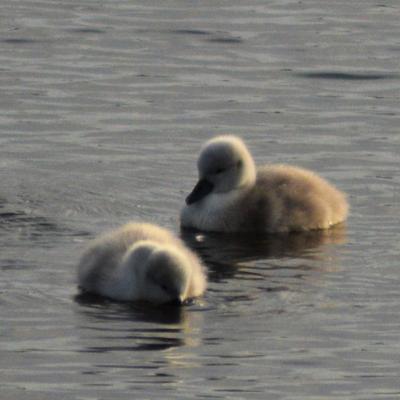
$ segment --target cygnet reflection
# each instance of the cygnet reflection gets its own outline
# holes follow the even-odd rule
[[[324,246],[346,243],[347,230],[344,224],[339,224],[327,230],[312,230],[312,231],[269,234],[237,233],[230,234],[212,233],[189,229],[181,229],[181,236],[188,246],[199,254],[209,269],[209,280],[219,280],[216,278],[228,278],[234,276],[240,266],[246,263],[260,260],[294,258],[308,260],[324,259]]]

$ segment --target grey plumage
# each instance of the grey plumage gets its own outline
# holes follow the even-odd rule
[[[188,197],[187,202],[181,213],[181,225],[208,231],[238,232],[236,231],[277,232],[301,231],[316,229],[325,229],[346,220],[348,212],[348,204],[345,195],[324,179],[313,172],[302,168],[286,165],[265,165],[256,169],[252,158],[242,140],[234,136],[219,136],[209,141],[203,146],[198,162],[199,178],[201,182],[208,182],[208,192],[193,191]]]

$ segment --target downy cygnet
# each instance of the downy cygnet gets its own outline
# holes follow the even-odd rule
[[[133,301],[142,300],[154,303],[182,303],[186,300],[200,296],[204,293],[206,286],[206,276],[204,268],[195,254],[184,245],[182,241],[166,230],[155,225],[143,223],[129,223],[116,230],[102,236],[92,241],[82,256],[78,268],[78,284],[83,291],[90,292],[120,301]]]
[[[269,233],[325,229],[346,220],[348,212],[348,205],[345,194],[313,172],[302,168],[283,164],[262,166],[257,169],[250,153],[242,140],[236,136],[227,135],[216,137],[206,142],[197,161],[199,181],[186,199],[186,204],[181,212],[181,227],[186,228],[194,228],[205,231],[228,232],[264,232]]]

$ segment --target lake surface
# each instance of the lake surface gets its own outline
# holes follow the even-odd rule
[[[314,0],[184,1],[14,0],[0,4],[0,371],[2,400],[219,398],[224,399],[400,399],[400,110],[400,3],[396,0],[351,2]],[[86,242],[102,232],[132,219],[157,223],[179,233],[178,213],[196,180],[196,157],[202,143],[214,135],[227,132],[243,136],[258,162],[286,162],[313,169],[348,193],[352,211],[347,224],[327,232],[255,238],[199,234],[183,234],[184,240],[204,259],[209,275],[209,289],[203,299],[184,308],[141,307],[76,296],[75,267]]]

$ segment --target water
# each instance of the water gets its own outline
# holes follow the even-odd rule
[[[396,399],[400,398],[399,192],[400,6],[395,0],[353,2],[343,1],[201,1],[37,1],[15,0],[1,4],[0,29],[0,264],[0,374],[2,399],[162,399],[166,398],[303,399]],[[244,137],[258,162],[289,162],[316,170],[348,193],[352,211],[347,225],[325,233],[257,238],[185,234],[183,239],[203,257],[209,271],[210,287],[203,299],[182,309],[129,306],[76,295],[75,266],[86,241],[103,231],[132,219],[154,222],[178,232],[178,212],[196,180],[195,159],[202,141],[225,131]]]

